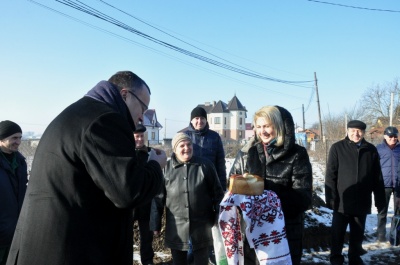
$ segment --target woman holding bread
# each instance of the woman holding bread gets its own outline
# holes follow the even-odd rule
[[[216,222],[218,215],[219,204],[223,197],[224,193],[213,164],[209,159],[193,156],[193,147],[191,138],[184,133],[177,133],[172,140],[173,153],[165,168],[164,175],[164,188],[162,193],[153,200],[151,219],[150,223],[151,229],[157,235],[161,230],[161,223],[164,206],[166,210],[165,246],[170,248],[174,264],[184,265],[187,264],[187,252],[189,249],[189,239],[191,240],[195,265],[208,265],[209,254],[209,248],[213,243],[213,238],[211,232],[211,228]]]
[[[282,107],[278,106],[264,106],[255,113],[253,119],[254,126],[259,142],[249,149],[245,171],[250,174],[258,175],[264,177],[264,188],[275,192],[281,200],[283,212],[285,217],[286,232],[293,264],[300,264],[302,252],[302,240],[304,224],[304,211],[310,208],[312,200],[312,170],[308,155],[305,148],[296,144],[293,119],[289,111]]]

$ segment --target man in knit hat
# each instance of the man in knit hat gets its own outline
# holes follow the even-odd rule
[[[197,106],[191,112],[189,128],[184,132],[191,138],[193,145],[193,151],[194,155],[201,157],[207,158],[213,163],[215,167],[223,190],[226,191],[227,182],[225,162],[225,155],[223,146],[222,141],[220,135],[216,132],[210,129],[207,120],[207,113],[203,107]],[[215,258],[212,249],[210,251],[210,261],[215,264]],[[190,250],[188,255],[189,263],[192,259],[192,256]]]
[[[0,265],[6,264],[7,258],[23,201],[25,194],[27,185],[27,165],[25,159],[18,150],[19,146],[21,143],[22,131],[19,125],[11,121],[7,120],[0,122],[0,198]]]

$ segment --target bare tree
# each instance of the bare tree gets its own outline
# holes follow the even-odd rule
[[[400,120],[400,90],[397,78],[395,80],[384,85],[376,85],[371,87],[366,90],[361,99],[362,107],[364,111],[364,116],[367,122],[374,124],[378,122],[378,120],[382,120],[383,122],[382,126],[386,126],[389,125],[390,110],[391,98],[391,94],[394,93],[393,104],[393,119],[397,125]]]

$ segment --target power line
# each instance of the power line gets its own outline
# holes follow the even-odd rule
[[[146,39],[170,49],[174,50],[180,53],[202,61],[227,70],[251,77],[290,85],[299,86],[302,84],[313,82],[311,81],[292,81],[280,79],[268,76],[246,69],[242,67],[237,67],[209,58],[187,50],[171,44],[160,40],[142,32],[132,27],[89,6],[85,4],[81,4],[66,0],[56,0],[56,1],[79,11],[95,17],[105,21],[128,31]]]
[[[387,12],[400,13],[400,11],[396,10],[385,9],[371,8],[362,7],[356,6],[347,5],[335,3],[327,2],[323,1],[311,0],[307,0],[307,1],[319,3],[324,4],[326,4],[338,6],[349,8],[359,9],[363,10],[374,11]]]
[[[41,7],[49,10],[65,17],[92,28],[113,36],[125,41],[132,43],[136,45],[167,57],[185,64],[222,77],[228,79],[256,88],[262,91],[269,91],[272,93],[283,95],[288,97],[295,98],[303,99],[303,97],[296,96],[292,94],[289,94],[278,91],[273,90],[241,80],[218,72],[198,65],[191,62],[188,62],[174,56],[158,50],[147,46],[115,33],[101,28],[93,25],[54,9],[34,1],[30,1],[38,5]],[[312,86],[300,85],[296,85],[306,88],[312,88]]]

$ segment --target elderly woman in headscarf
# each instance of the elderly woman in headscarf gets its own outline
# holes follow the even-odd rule
[[[201,157],[193,156],[193,148],[191,138],[183,133],[177,133],[172,140],[173,153],[165,168],[164,175],[164,188],[162,193],[153,200],[151,220],[150,222],[151,230],[155,231],[156,236],[161,230],[161,222],[164,206],[166,210],[165,246],[170,248],[174,264],[187,264],[187,252],[189,248],[189,238],[192,244],[195,265],[208,265],[208,251],[213,242],[211,230],[217,219],[218,215],[219,204],[222,199],[224,194],[213,163],[209,160]]]

